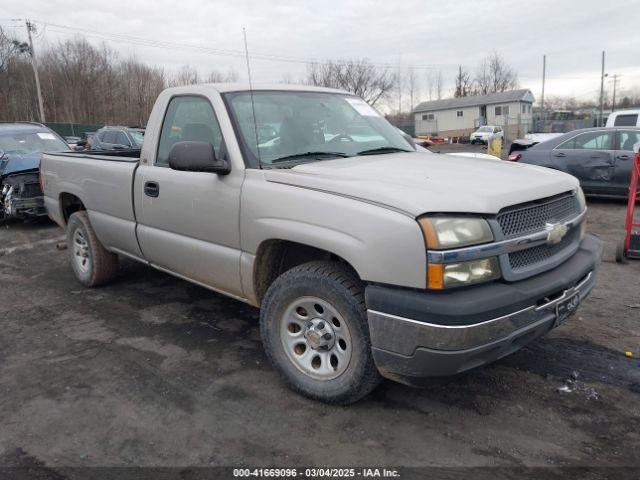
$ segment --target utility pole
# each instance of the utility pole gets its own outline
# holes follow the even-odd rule
[[[601,78],[600,101],[600,109],[599,122],[599,126],[603,126],[604,104],[604,89],[605,67],[605,51],[602,51],[602,63]]]
[[[545,122],[544,99],[545,88],[546,70],[546,55],[543,55],[543,61],[542,82],[541,105],[541,125],[540,129],[542,134],[544,132]]]
[[[29,52],[31,60],[32,67],[34,72],[37,94],[40,120],[43,124],[45,120],[43,101],[40,83],[36,57],[32,39],[32,31],[35,31],[35,26],[28,20],[26,20],[26,26],[28,34],[29,46]]]

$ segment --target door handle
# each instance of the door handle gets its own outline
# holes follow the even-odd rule
[[[566,157],[566,154],[562,152],[558,152],[554,154],[554,156],[559,157]]]
[[[144,194],[150,197],[158,197],[159,195],[159,184],[156,182],[146,182],[144,186]]]
[[[629,159],[630,157],[629,155],[625,154],[621,155],[619,155],[615,158],[622,159]]]

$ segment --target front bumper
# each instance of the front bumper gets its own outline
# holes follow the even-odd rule
[[[374,286],[367,287],[366,296],[370,334],[375,362],[382,375],[408,383],[416,383],[413,379],[425,377],[452,375],[493,361],[512,353],[558,325],[557,309],[569,299],[584,299],[595,285],[598,267],[602,256],[602,241],[591,235],[587,235],[574,255],[556,268],[528,279],[510,283],[493,283],[450,292],[432,292]]]

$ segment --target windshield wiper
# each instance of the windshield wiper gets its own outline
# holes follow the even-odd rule
[[[406,152],[412,152],[412,150],[407,150],[395,147],[386,146],[384,147],[380,147],[361,151],[356,154],[358,155],[362,155],[383,154],[387,153]]]
[[[281,157],[275,159],[270,163],[278,163],[286,161],[297,158],[315,156],[334,156],[346,158],[346,157],[350,156],[342,152],[314,151],[310,151],[312,152],[307,152],[289,155]]]

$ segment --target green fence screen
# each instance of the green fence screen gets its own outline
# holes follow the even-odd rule
[[[104,126],[103,125],[95,124],[65,123],[67,122],[48,122],[44,124],[63,137],[72,136],[76,136],[80,137],[86,132],[94,132]]]

